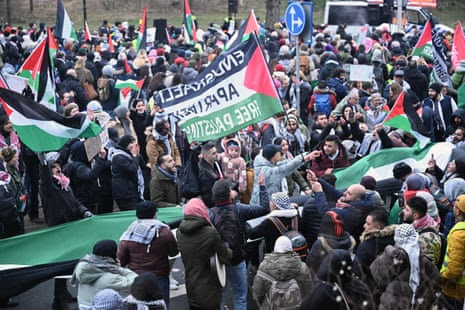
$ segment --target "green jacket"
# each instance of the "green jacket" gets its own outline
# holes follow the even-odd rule
[[[178,247],[181,253],[182,260],[185,268],[185,280],[189,305],[204,309],[214,309],[216,310],[220,308],[222,290],[215,274],[210,271],[210,257],[217,253],[220,261],[228,264],[232,256],[232,252],[225,244],[216,230],[207,220],[194,216],[188,215],[185,216],[176,233],[177,237]]]
[[[180,204],[181,200],[180,190],[179,185],[179,177],[176,184],[168,177],[162,174],[158,168],[158,166],[154,166],[152,170],[152,177],[150,183],[150,199],[157,204],[158,207],[172,207]]]
[[[309,291],[312,284],[312,277],[309,269],[305,263],[301,261],[300,257],[295,253],[270,253],[265,255],[264,259],[260,265],[259,270],[269,275],[279,281],[284,281],[292,279],[296,280],[300,288],[301,294],[304,298]],[[269,305],[266,299],[266,295],[269,291],[272,283],[259,276],[255,276],[252,288],[254,298],[260,306],[260,309],[269,309]]]

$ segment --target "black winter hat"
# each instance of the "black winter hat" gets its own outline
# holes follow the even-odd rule
[[[135,206],[136,211],[136,215],[138,219],[153,219],[157,211],[157,207],[155,203],[152,201],[144,201],[137,203]]]
[[[93,250],[93,254],[100,256],[106,257],[110,257],[114,259],[116,259],[117,253],[117,243],[113,240],[109,239],[105,239],[98,242],[94,245]]]
[[[281,146],[276,145],[272,144],[268,144],[263,148],[263,152],[262,152],[264,159],[265,157],[268,161],[269,160],[277,153],[282,151],[282,150]]]

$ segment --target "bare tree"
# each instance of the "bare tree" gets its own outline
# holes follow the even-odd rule
[[[268,29],[272,29],[274,24],[279,21],[279,19],[281,8],[281,0],[266,0],[266,12],[265,27]]]

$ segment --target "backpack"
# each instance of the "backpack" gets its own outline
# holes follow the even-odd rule
[[[299,309],[302,301],[302,296],[299,285],[295,279],[291,279],[286,281],[281,281],[277,280],[273,277],[266,273],[260,270],[258,270],[256,275],[272,283],[266,295],[266,299],[268,303],[268,309],[274,310],[277,309]]]
[[[98,79],[97,84],[99,100],[102,102],[106,101],[111,98],[111,93],[109,79],[107,78],[102,77]]]
[[[447,236],[444,236],[444,234],[438,232],[433,229],[434,228],[429,227],[425,229],[423,229],[420,233],[420,235],[424,233],[430,232],[436,234],[440,236],[441,243],[440,254],[440,258],[436,266],[437,266],[439,270],[441,269],[446,252],[447,248]]]
[[[328,93],[315,93],[314,96],[315,96],[314,111],[317,112],[323,112],[328,118],[330,114],[332,109],[332,108],[330,100],[330,94]]]
[[[179,180],[181,196],[187,199],[190,199],[200,195],[200,190],[198,174],[198,168],[195,161],[188,159],[185,163],[179,172]]]
[[[291,230],[288,230],[279,218],[273,216],[269,218],[281,234],[281,235],[286,236],[291,240],[293,251],[300,255],[301,261],[305,261],[309,251],[308,246],[306,240],[303,236],[298,230],[298,217],[296,216],[292,218]]]
[[[236,207],[235,205],[230,205],[228,206],[218,206],[211,209],[211,210],[214,215],[213,221],[213,225],[217,230],[220,235],[222,240],[228,243],[230,249],[232,250],[233,254],[231,261],[231,265],[236,265],[242,261],[246,257],[245,253],[244,246],[246,242],[245,236],[241,225],[238,219],[237,215],[235,211]]]
[[[310,61],[309,56],[303,55],[304,56],[299,56],[300,68],[300,70],[305,74],[303,75],[308,75],[310,72]]]

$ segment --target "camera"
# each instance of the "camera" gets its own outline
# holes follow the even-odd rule
[[[400,208],[404,208],[405,204],[404,196],[404,192],[402,191],[400,191],[393,194],[396,196],[397,196],[398,200],[397,199],[398,205]]]

